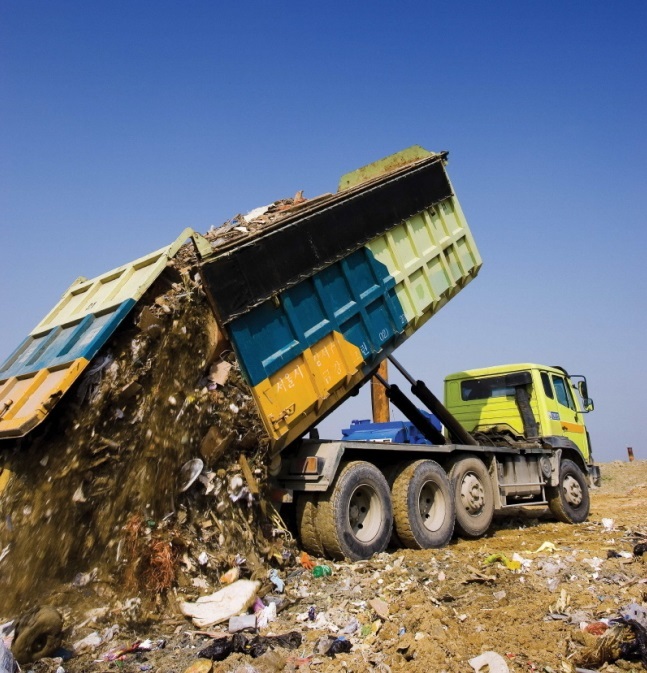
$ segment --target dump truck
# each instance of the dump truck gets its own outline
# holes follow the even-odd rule
[[[298,201],[261,220],[255,218],[263,209],[233,222],[209,239],[188,228],[171,245],[93,279],[78,278],[56,305],[0,367],[0,445],[27,436],[48,417],[111,339],[121,323],[191,239],[198,261],[198,272],[222,338],[234,352],[269,439],[273,499],[295,509],[296,523],[303,547],[314,554],[359,560],[384,550],[391,540],[411,548],[442,547],[456,531],[475,538],[488,530],[494,512],[522,505],[548,505],[560,520],[576,523],[586,519],[589,509],[588,485],[597,478],[582,415],[593,408],[583,379],[577,387],[563,369],[529,365],[463,372],[447,378],[445,406],[394,358],[393,352],[479,274],[482,261],[446,171],[447,152],[433,153],[415,146],[343,176],[336,193]],[[318,439],[316,426],[371,378],[378,377],[391,401],[427,441],[423,443]],[[411,383],[411,391],[444,426],[444,431],[397,386],[380,377],[376,369],[388,357]],[[0,482],[11,477],[4,469]]]

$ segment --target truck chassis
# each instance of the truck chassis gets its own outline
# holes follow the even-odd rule
[[[275,480],[285,499],[296,498],[297,525],[304,549],[314,554],[359,560],[383,551],[391,541],[415,549],[443,547],[455,532],[462,537],[476,538],[488,531],[495,513],[506,514],[522,506],[547,506],[558,520],[568,523],[580,523],[588,517],[590,503],[588,486],[592,478],[581,454],[572,449],[498,447],[461,444],[423,445],[321,440],[302,440],[291,457],[285,457]]]

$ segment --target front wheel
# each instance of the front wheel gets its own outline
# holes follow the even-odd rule
[[[550,510],[557,519],[565,523],[581,523],[587,519],[590,507],[590,500],[588,487],[585,477],[579,467],[572,460],[565,459],[561,462],[560,469],[559,485],[555,487],[546,487],[546,493]]]
[[[376,466],[364,461],[354,461],[341,464],[338,474],[328,492],[320,495],[317,507],[316,523],[326,553],[333,558],[338,559],[362,560],[385,550],[390,540],[393,524],[393,513],[389,486],[384,476]]]

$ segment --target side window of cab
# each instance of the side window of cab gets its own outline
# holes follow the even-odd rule
[[[541,372],[540,374],[544,392],[547,398],[554,399],[554,396],[549,376],[547,372]]]
[[[575,405],[571,394],[565,381],[562,377],[553,374],[552,379],[553,385],[558,403],[572,410],[575,410]]]

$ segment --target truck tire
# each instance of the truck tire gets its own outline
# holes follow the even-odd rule
[[[449,477],[453,487],[456,507],[456,529],[459,534],[471,538],[477,538],[483,535],[490,527],[494,512],[494,498],[492,486],[488,471],[483,461],[474,456],[465,456],[454,461],[449,472]]]
[[[588,487],[585,476],[577,465],[569,459],[565,459],[561,462],[560,469],[559,485],[555,487],[546,487],[546,493],[550,510],[557,519],[565,523],[581,523],[587,519],[590,507],[590,500]]]
[[[376,466],[363,460],[341,463],[339,471],[329,490],[319,496],[316,522],[326,554],[335,559],[362,560],[385,550],[390,540],[393,524],[393,515],[390,490],[384,476]]]
[[[297,500],[296,515],[297,528],[303,549],[309,553],[319,557],[323,557],[325,553],[319,532],[316,525],[317,509],[317,493],[300,493]]]
[[[455,506],[452,487],[447,475],[440,465],[432,460],[420,460],[405,465],[395,478],[392,489],[392,497],[395,527],[399,539],[404,546],[413,549],[439,548],[447,544],[451,538],[455,523]]]

